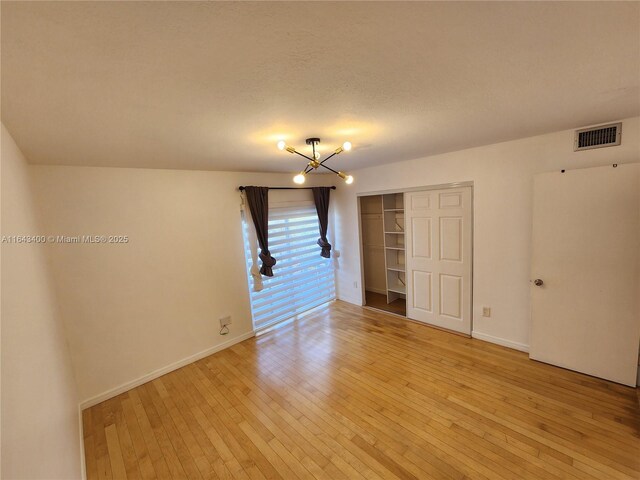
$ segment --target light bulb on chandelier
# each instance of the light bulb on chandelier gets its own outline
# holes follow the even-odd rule
[[[302,172],[295,176],[294,175],[293,181],[297,184],[304,184],[306,179],[304,172]]]
[[[340,171],[335,173],[346,182],[345,183],[349,185],[353,183],[354,179],[353,176],[352,176]]]

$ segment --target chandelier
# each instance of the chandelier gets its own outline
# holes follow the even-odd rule
[[[285,150],[290,153],[300,155],[309,161],[303,170],[292,179],[297,184],[304,184],[307,174],[322,167],[332,172],[344,180],[346,184],[352,184],[354,180],[352,176],[341,171],[337,171],[323,164],[332,157],[341,153],[352,149],[352,144],[349,142],[344,142],[342,146],[337,148],[327,157],[321,160],[321,154],[316,150],[316,146],[320,143],[320,138],[306,138],[306,144],[312,146],[312,158],[298,151],[294,147],[288,146],[284,140],[279,141],[277,144],[278,149],[283,151]]]

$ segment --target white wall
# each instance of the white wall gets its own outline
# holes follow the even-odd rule
[[[77,395],[70,358],[44,248],[40,245],[2,243],[2,288],[1,374],[2,392],[2,452],[1,477],[7,479],[65,478],[81,478],[80,437]],[[1,138],[1,171],[2,236],[23,235],[35,235],[39,233],[38,216],[32,197],[32,186],[26,161],[3,124]]]
[[[49,246],[57,291],[66,326],[81,401],[86,405],[97,402],[115,391],[125,390],[154,372],[252,334],[252,326],[241,227],[239,185],[291,185],[291,175],[88,167],[31,166],[48,235],[127,235],[130,241],[125,244],[54,244]],[[233,320],[228,336],[219,336],[219,316],[231,315]],[[269,199],[275,202],[299,193],[271,191]],[[335,176],[309,175],[309,181],[334,183]]]
[[[340,299],[358,304],[362,302],[359,242],[353,240],[358,236],[358,224],[356,195],[360,193],[470,181],[474,182],[474,273],[473,290],[474,336],[527,350],[529,339],[529,275],[530,267],[533,175],[540,172],[640,161],[640,116],[623,120],[621,146],[573,153],[573,130],[559,132],[513,141],[354,171],[355,182],[350,189],[340,189],[336,196],[336,248],[342,252],[338,277],[338,295]],[[492,318],[481,317],[483,305],[491,307]]]

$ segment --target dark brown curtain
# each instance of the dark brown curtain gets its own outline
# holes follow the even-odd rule
[[[313,187],[312,190],[316,209],[318,216],[320,237],[317,242],[321,249],[321,256],[325,258],[330,258],[331,246],[326,237],[328,225],[328,216],[330,193],[330,187]]]
[[[247,199],[261,251],[258,257],[262,260],[262,265],[260,269],[261,274],[269,277],[273,276],[272,268],[276,263],[276,259],[271,256],[268,247],[268,187],[247,186],[245,189]]]

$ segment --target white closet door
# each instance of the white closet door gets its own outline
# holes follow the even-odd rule
[[[623,164],[615,168],[611,166],[580,169],[536,175],[534,182],[533,237],[531,297],[532,305],[532,323],[530,349],[531,358],[635,387],[640,333],[640,164]]]
[[[471,187],[412,192],[405,193],[407,293],[407,316],[412,319],[465,334],[471,334],[471,278],[472,260]]]

